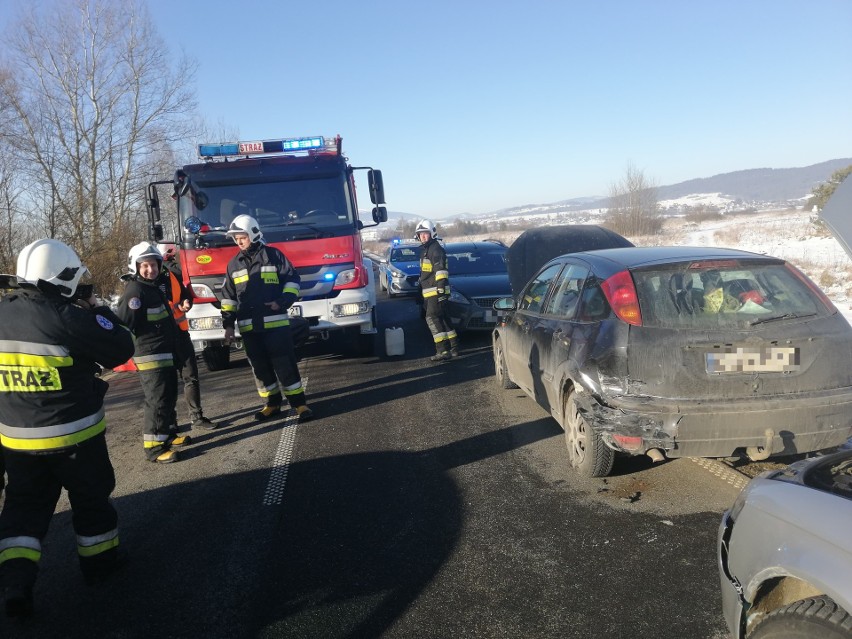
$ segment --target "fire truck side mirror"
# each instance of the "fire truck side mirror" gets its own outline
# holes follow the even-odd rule
[[[376,170],[370,169],[368,172],[368,181],[371,200],[373,204],[380,205],[385,203],[385,196],[383,186],[382,174],[380,170]]]
[[[372,211],[372,215],[373,219],[377,224],[380,223],[386,222],[388,218],[387,208],[383,206],[378,207],[374,207]]]

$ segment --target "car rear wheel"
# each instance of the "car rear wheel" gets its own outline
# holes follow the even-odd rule
[[[852,617],[828,597],[816,597],[798,601],[770,613],[757,622],[751,632],[747,635],[748,639],[799,639],[805,637],[809,639],[839,639],[848,638],[852,632]]]
[[[564,425],[566,444],[571,466],[584,476],[591,477],[600,477],[607,476],[612,470],[615,455],[614,451],[605,445],[600,435],[592,430],[588,425],[575,400],[574,390],[566,396],[564,408]]]
[[[505,361],[505,357],[501,342],[497,341],[494,345],[494,352],[495,374],[498,382],[503,389],[513,389],[518,387],[511,379],[509,376]]]

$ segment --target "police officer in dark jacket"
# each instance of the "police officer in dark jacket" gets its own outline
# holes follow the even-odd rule
[[[446,313],[446,303],[450,295],[449,275],[446,254],[438,239],[436,226],[430,220],[422,220],[415,229],[415,238],[422,243],[421,262],[421,269],[419,281],[423,298],[426,321],[434,340],[437,352],[430,359],[435,362],[446,361],[458,355],[458,344],[457,333],[450,323]]]
[[[94,295],[79,284],[86,271],[73,249],[56,240],[42,239],[24,247],[17,260],[17,278],[20,288],[0,300],[0,436],[9,482],[0,521],[0,577],[4,587],[5,609],[8,616],[26,616],[32,612],[32,594],[45,537],[62,488],[67,490],[72,509],[80,565],[87,583],[98,583],[116,568],[118,544],[117,515],[109,499],[116,483],[105,440],[105,418],[103,402],[108,384],[97,376],[101,366],[111,368],[127,360],[133,353],[132,336],[108,307],[99,305]]]
[[[235,333],[235,323],[239,328],[246,354],[252,367],[259,395],[265,400],[265,406],[254,415],[257,420],[264,420],[280,412],[283,401],[282,393],[296,412],[299,422],[309,421],[314,416],[307,404],[298,368],[290,325],[288,309],[299,298],[300,280],[298,273],[283,253],[274,247],[266,246],[257,221],[249,215],[237,215],[227,231],[241,249],[228,263],[223,291],[222,312],[226,341],[233,340]]]
[[[190,443],[190,437],[179,435],[177,428],[176,404],[177,396],[177,367],[179,363],[177,352],[177,327],[165,294],[160,288],[158,282],[162,267],[162,256],[155,246],[143,241],[130,249],[128,266],[131,274],[118,303],[117,314],[135,336],[136,350],[133,358],[145,399],[144,412],[143,444],[147,460],[158,463],[171,463],[179,460],[176,449]]]

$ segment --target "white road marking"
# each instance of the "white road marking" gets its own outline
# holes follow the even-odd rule
[[[298,422],[296,413],[291,408],[291,413],[285,420],[273,462],[269,479],[263,500],[263,505],[280,505],[282,500],[294,447]],[[307,378],[302,378],[303,389],[307,388]]]

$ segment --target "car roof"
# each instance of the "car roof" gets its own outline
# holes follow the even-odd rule
[[[605,260],[627,269],[693,260],[736,259],[763,260],[775,262],[784,261],[780,258],[737,249],[717,247],[669,246],[657,246],[653,247],[632,247],[603,249],[565,254],[551,261],[557,261],[571,257],[585,259],[593,261]]]
[[[445,252],[463,252],[480,250],[485,249],[501,249],[506,250],[507,248],[503,243],[497,240],[481,240],[483,241],[463,242],[448,242],[443,244]]]

